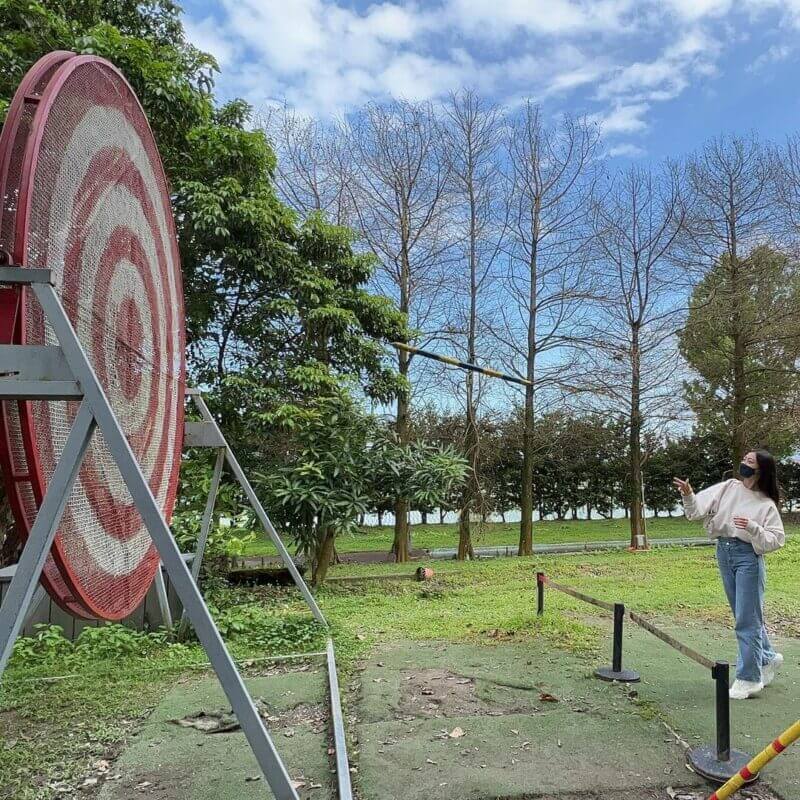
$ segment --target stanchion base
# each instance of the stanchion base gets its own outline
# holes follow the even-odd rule
[[[709,780],[721,784],[725,783],[747,765],[752,757],[740,751],[730,750],[730,757],[728,761],[722,761],[717,758],[716,748],[709,746],[702,746],[688,750],[686,755],[688,764],[696,773]],[[745,783],[751,783],[759,777],[755,775]]]
[[[632,670],[626,670],[616,671],[609,666],[599,668],[594,672],[595,676],[605,681],[612,682],[614,681],[628,683],[640,682],[640,675]]]

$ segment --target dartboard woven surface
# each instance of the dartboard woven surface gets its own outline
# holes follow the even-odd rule
[[[56,289],[167,521],[175,503],[182,438],[185,378],[183,298],[179,263],[167,184],[153,137],[137,98],[121,74],[110,63],[92,56],[73,56],[62,63],[46,83],[26,141],[13,246],[14,261],[25,266],[51,269]],[[82,607],[89,617],[123,619],[142,601],[158,566],[158,555],[100,433],[89,448],[54,543],[52,557],[64,584],[47,586],[61,604]],[[30,470],[34,498],[46,489],[77,410],[77,403],[29,402],[22,407],[21,422],[31,435],[20,439]],[[57,344],[53,335],[30,291],[23,298],[17,341],[29,344]]]

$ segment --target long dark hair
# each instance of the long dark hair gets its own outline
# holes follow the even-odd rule
[[[757,481],[757,488],[773,500],[776,506],[780,507],[781,501],[781,495],[777,472],[777,464],[773,455],[767,449],[758,449],[754,451],[758,465],[759,471]]]

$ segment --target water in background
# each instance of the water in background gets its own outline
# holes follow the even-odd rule
[[[519,523],[521,516],[520,509],[512,509],[505,514],[505,522],[510,523]],[[458,512],[447,512],[444,516],[444,523],[458,523]],[[378,525],[378,517],[374,513],[365,517],[364,525],[370,527]],[[394,526],[394,515],[388,512],[383,515],[383,526]],[[412,525],[423,523],[419,512],[413,510],[410,515],[410,521]],[[438,511],[428,513],[427,524],[436,524],[440,521]],[[488,522],[503,522],[500,514],[491,514],[488,518]],[[613,513],[613,519],[619,519],[624,518],[624,509],[616,509]],[[578,519],[587,520],[586,509],[581,507],[578,511]],[[680,506],[676,506],[673,510],[673,516],[679,516],[683,513]],[[593,510],[592,521],[603,519],[597,512]],[[533,521],[540,521],[538,512],[534,512]],[[572,521],[571,510],[564,521]],[[652,512],[646,511],[646,518],[653,518]],[[545,517],[545,521],[553,521],[555,517]],[[665,517],[665,512],[660,512],[661,517]]]

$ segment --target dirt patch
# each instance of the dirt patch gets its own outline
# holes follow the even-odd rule
[[[281,713],[273,711],[263,699],[258,698],[255,702],[261,716],[270,729],[280,731],[287,737],[294,735],[295,727],[307,728],[314,733],[323,733],[327,728],[327,713],[321,704],[300,704],[289,710]],[[202,710],[178,719],[169,720],[169,722],[183,728],[192,728],[208,734],[222,734],[240,730],[240,724],[231,709],[219,709],[215,710]]]
[[[127,800],[141,797],[150,800],[182,800],[191,784],[191,771],[175,770],[163,765],[156,770],[138,772],[132,775],[121,777],[112,784],[111,795],[116,800]]]
[[[513,701],[500,704],[487,702],[478,696],[476,692],[475,680],[440,668],[403,671],[402,693],[398,709],[400,717],[449,717],[487,715],[501,715],[519,712],[536,713],[530,705],[521,706]]]

